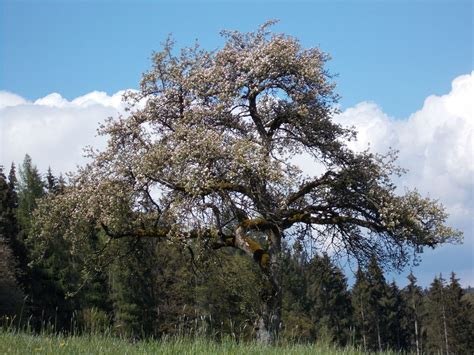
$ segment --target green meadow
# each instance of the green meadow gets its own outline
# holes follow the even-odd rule
[[[363,354],[364,352],[351,347],[343,348],[337,348],[332,345],[323,343],[309,344],[293,344],[289,343],[270,346],[266,346],[250,342],[239,342],[229,338],[218,342],[200,338],[195,339],[181,338],[151,340],[132,342],[117,337],[93,335],[73,336],[51,335],[43,334],[35,335],[22,332],[8,331],[1,331],[0,336],[0,354],[135,354],[268,354],[292,354],[296,355],[313,354]],[[395,352],[384,352],[384,354],[395,354]]]

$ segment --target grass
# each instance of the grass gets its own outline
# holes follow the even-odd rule
[[[207,340],[203,338],[194,339],[186,338],[140,341],[133,343],[117,337],[96,335],[84,336],[40,335],[29,334],[24,332],[8,331],[0,331],[0,354],[33,354],[37,353],[56,354],[273,354],[293,354],[297,355],[312,354],[363,354],[363,351],[352,348],[339,349],[329,344],[283,344],[276,346],[265,346],[255,343],[239,343],[231,339],[218,342]],[[384,354],[395,354],[386,351]]]

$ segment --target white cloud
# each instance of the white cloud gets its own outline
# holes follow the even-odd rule
[[[26,100],[20,96],[17,95],[6,91],[0,91],[0,109],[4,108],[5,107],[15,106],[26,103]]]
[[[71,101],[66,100],[59,93],[54,93],[30,102],[17,95],[3,91],[0,94],[0,123],[1,131],[0,154],[0,163],[8,167],[12,161],[19,165],[27,153],[31,155],[34,162],[43,173],[50,165],[55,173],[71,171],[86,161],[83,157],[83,148],[88,145],[101,148],[105,145],[104,137],[97,137],[96,132],[99,122],[103,122],[107,117],[116,116],[124,112],[125,104],[122,100],[123,90],[110,96],[103,92],[92,92]]]
[[[404,188],[417,189],[423,194],[439,200],[446,208],[450,215],[449,224],[464,232],[464,246],[445,246],[433,251],[425,252],[422,266],[413,271],[424,279],[420,280],[426,285],[441,271],[446,278],[453,269],[458,273],[464,285],[472,284],[474,271],[474,203],[473,199],[474,177],[474,116],[473,112],[474,82],[474,73],[460,76],[453,81],[451,92],[442,96],[429,96],[425,101],[423,107],[405,120],[397,120],[388,116],[375,103],[363,102],[342,112],[335,120],[346,126],[354,126],[359,132],[357,142],[351,142],[351,148],[359,151],[367,148],[369,144],[372,152],[385,153],[390,147],[399,151],[399,165],[408,169],[408,173],[400,178],[397,182],[403,192]]]
[[[383,153],[391,147],[399,151],[399,164],[410,171],[400,181],[402,187],[416,188],[423,193],[439,199],[447,206],[453,217],[464,219],[466,215],[473,214],[472,194],[474,170],[473,145],[474,139],[473,90],[474,72],[469,75],[460,76],[453,81],[451,92],[443,96],[431,96],[426,99],[422,108],[405,120],[396,120],[388,116],[374,103],[363,102],[342,112],[335,120],[346,126],[355,126],[358,132],[358,140],[350,145],[356,150],[366,149],[369,144],[372,151]]]

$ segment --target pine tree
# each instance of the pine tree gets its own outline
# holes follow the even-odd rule
[[[370,293],[369,284],[365,272],[359,267],[356,274],[356,279],[351,294],[351,299],[353,310],[353,319],[355,330],[355,336],[354,343],[357,345],[362,345],[365,352],[371,347],[368,338],[371,325],[370,322]]]
[[[114,313],[114,325],[120,335],[135,338],[139,338],[154,335],[155,321],[157,318],[157,298],[153,274],[153,264],[155,257],[155,251],[156,245],[155,241],[138,239],[134,241],[123,240],[121,254],[127,257],[118,258],[111,268],[110,275],[111,298],[113,303]]]
[[[391,284],[387,285],[387,289],[383,304],[383,312],[386,316],[386,343],[388,348],[400,351],[409,349],[409,331],[405,326],[404,321],[407,306],[401,292],[394,281]]]
[[[16,268],[17,266],[8,242],[2,237],[0,237],[0,320],[1,322],[3,317],[21,317],[21,309],[23,302],[24,295],[16,277],[17,272]],[[6,324],[10,324],[6,318]]]
[[[5,176],[3,172],[3,168],[4,167],[0,166],[0,237],[6,238],[10,239],[12,235],[11,230],[11,225],[12,217],[14,217],[10,208],[10,191],[8,183]]]
[[[12,248],[14,248],[18,233],[18,226],[16,216],[16,210],[18,206],[18,201],[16,191],[16,186],[15,167],[13,163],[9,175],[8,182],[3,172],[3,167],[0,165],[0,236],[6,239]]]
[[[18,222],[17,214],[18,212],[18,196],[17,192],[18,186],[18,182],[16,176],[16,171],[15,164],[12,163],[8,177],[8,196],[5,207],[8,212],[8,230],[5,236],[9,243],[13,253],[13,257],[18,265],[17,277],[20,284],[24,286],[26,282],[28,263],[27,251],[23,241]]]
[[[12,250],[16,246],[16,240],[18,232],[15,213],[16,211],[16,196],[14,188],[14,180],[11,176],[14,171],[14,166],[12,165],[9,182],[5,177],[2,166],[0,166],[0,318],[3,316],[12,316],[17,314],[23,299],[23,293],[18,281],[22,274],[18,267],[18,261]]]
[[[25,287],[27,274],[27,266],[28,262],[26,249],[22,240],[20,230],[17,219],[18,201],[17,190],[17,183],[14,164],[12,163],[7,182],[1,166],[0,169],[0,237],[3,238],[8,245],[8,249],[12,252],[12,259],[15,264],[15,268],[16,278],[22,287]]]
[[[66,183],[62,174],[57,178],[53,175],[52,170],[49,166],[45,179],[44,184],[44,185],[46,189],[47,193],[55,194],[59,194],[63,192],[66,185]]]
[[[74,266],[78,263],[77,256],[72,258],[70,241],[66,241],[58,232],[53,231],[47,241],[39,241],[36,237],[36,231],[32,229],[32,223],[33,213],[37,207],[40,199],[48,194],[53,194],[53,189],[56,184],[56,180],[49,168],[45,184],[37,168],[33,163],[30,156],[26,155],[19,173],[20,177],[18,183],[18,202],[17,217],[21,229],[18,240],[25,251],[24,256],[25,272],[24,283],[25,291],[28,295],[28,301],[29,311],[32,317],[31,326],[40,328],[45,323],[49,323],[59,330],[69,326],[71,317],[78,306],[78,299],[68,298],[67,294],[73,292],[79,287],[80,277],[79,270]],[[31,261],[35,262],[31,267],[25,267]]]
[[[456,354],[466,354],[474,350],[474,324],[473,324],[470,316],[473,311],[473,307],[463,298],[464,292],[459,283],[459,279],[457,279],[455,273],[453,272],[450,278],[450,283],[446,289],[446,309],[448,333],[449,337],[450,351]]]
[[[347,290],[347,281],[341,270],[333,264],[330,258],[326,253],[321,256],[316,255],[311,261],[309,265],[308,276],[308,300],[310,303],[311,320],[317,324],[317,337],[329,340],[343,346],[348,343],[350,335],[350,329],[352,309],[349,293]]]
[[[15,167],[13,163],[9,175],[8,182],[3,172],[3,167],[0,165],[0,235],[6,239],[11,243],[16,239],[18,231],[18,227],[16,219],[16,210],[18,206],[18,201],[16,191],[16,184]]]
[[[284,250],[282,260],[282,265],[283,283],[285,287],[283,294],[282,316],[283,326],[281,336],[289,341],[301,341],[305,342],[314,340],[315,336],[315,325],[310,316],[310,305],[307,297],[308,279],[308,262],[302,244],[297,240],[293,245],[291,250],[288,245],[284,245]]]
[[[31,157],[27,154],[20,169],[20,178],[18,186],[18,209],[17,213],[18,221],[23,232],[27,235],[30,231],[32,214],[37,205],[37,199],[41,198],[44,194],[44,185],[40,175],[35,165],[33,165]]]
[[[405,301],[405,311],[403,321],[403,327],[408,330],[409,338],[409,348],[414,350],[417,355],[423,353],[423,321],[422,317],[423,313],[423,293],[421,288],[416,284],[417,280],[413,273],[410,273],[408,277],[409,283],[403,290],[402,294]]]
[[[386,347],[387,329],[387,318],[386,309],[384,306],[384,299],[387,295],[387,285],[382,271],[377,262],[376,258],[374,256],[370,261],[367,272],[367,278],[369,286],[369,303],[370,301],[369,314],[371,327],[369,333],[369,343],[373,345],[377,344],[377,348],[380,352]]]
[[[425,300],[425,313],[427,337],[426,344],[426,350],[430,353],[450,353],[450,334],[448,333],[447,308],[447,296],[445,282],[441,275],[439,277],[435,277],[432,283]]]
[[[370,261],[366,273],[359,269],[356,275],[356,281],[352,293],[352,301],[354,309],[354,323],[356,328],[356,332],[362,339],[362,344],[365,350],[376,350],[381,351],[391,345],[389,339],[389,308],[398,302],[391,300],[383,273],[377,262],[376,258],[372,257]]]
[[[56,189],[57,185],[57,180],[53,174],[52,173],[51,167],[48,167],[45,184],[47,192],[50,193],[54,193]]]
[[[196,281],[195,294],[195,309],[200,318],[200,324],[197,331],[220,339],[225,335],[250,340],[254,336],[253,332],[254,318],[260,307],[255,301],[258,297],[259,290],[254,287],[259,278],[259,271],[248,258],[233,250],[220,250],[216,256],[209,259],[205,258],[201,261],[196,262],[193,276]]]

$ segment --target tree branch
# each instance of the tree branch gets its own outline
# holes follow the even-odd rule
[[[249,102],[249,112],[252,119],[255,124],[255,125],[260,136],[263,140],[265,142],[267,142],[268,138],[267,133],[264,126],[260,116],[259,116],[257,108],[256,101],[257,95],[253,93],[251,94],[250,94],[248,98]]]
[[[313,224],[320,225],[335,225],[340,226],[348,224],[356,225],[360,227],[363,227],[375,232],[380,233],[389,233],[389,229],[379,223],[378,223],[354,217],[345,216],[341,216],[334,212],[330,211],[328,216],[315,216],[306,210],[302,210],[294,213],[294,214],[284,219],[282,223],[282,228],[287,229],[297,223]]]
[[[289,195],[285,202],[285,206],[289,206],[312,191],[314,189],[324,184],[331,182],[333,177],[337,174],[331,171],[327,171],[322,177],[302,185],[298,191],[294,193]]]

